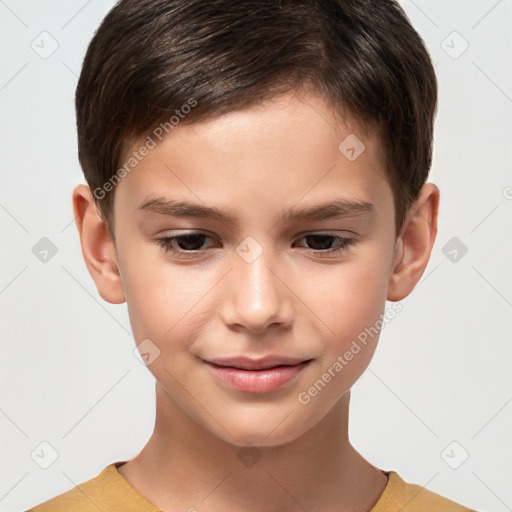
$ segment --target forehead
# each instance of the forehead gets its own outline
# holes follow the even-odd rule
[[[287,199],[292,202],[306,196],[313,200],[316,195],[337,189],[361,201],[386,184],[383,158],[379,138],[375,130],[365,130],[350,118],[342,117],[316,95],[291,92],[245,109],[191,123],[177,124],[159,140],[152,133],[153,146],[120,183],[116,192],[122,203],[129,202],[132,206],[164,194],[178,194],[200,201],[207,195],[219,203],[227,204],[242,196],[251,204],[280,203]],[[132,145],[131,151],[137,152],[149,140],[142,138]]]

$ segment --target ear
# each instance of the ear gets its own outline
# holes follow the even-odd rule
[[[426,183],[420,191],[417,199],[410,208],[401,232],[397,239],[393,263],[392,273],[389,279],[387,301],[397,301],[401,300],[410,294],[422,276],[429,260],[431,252],[437,233],[437,223],[440,193],[438,187],[431,183]]]
[[[74,189],[72,197],[75,219],[79,234],[84,259],[87,267],[95,283],[101,297],[108,302],[114,304],[122,303],[126,300],[119,271],[115,246],[111,239],[105,224],[99,214],[90,189],[87,185],[81,184]]]

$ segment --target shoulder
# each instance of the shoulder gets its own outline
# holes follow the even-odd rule
[[[102,475],[106,468],[99,475],[85,482],[78,485],[66,492],[52,498],[30,509],[25,512],[63,512],[66,510],[73,510],[87,512],[97,509],[93,503],[88,497],[93,498],[102,479]]]
[[[467,507],[450,500],[425,488],[418,485],[405,482],[395,471],[388,471],[388,483],[381,496],[370,512],[390,512],[398,510],[405,512],[477,512]]]
[[[109,479],[110,466],[107,466],[100,474],[93,478],[74,487],[68,491],[52,498],[30,509],[25,512],[71,512],[98,512],[98,507],[95,502],[102,500],[100,494],[106,491],[106,484]]]
[[[114,462],[103,469],[100,474],[45,502],[24,512],[97,512],[103,510],[110,512],[155,512],[157,509],[137,492],[118,472]]]

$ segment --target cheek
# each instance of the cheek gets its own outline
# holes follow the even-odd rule
[[[384,258],[379,255],[383,253],[376,248],[368,251],[364,255],[362,249],[353,261],[343,264],[328,274],[319,282],[318,275],[313,277],[315,293],[313,295],[316,301],[316,307],[327,325],[334,331],[336,336],[345,340],[349,337],[357,336],[360,331],[374,324],[384,308],[387,292],[387,285],[389,277],[389,257]]]
[[[150,338],[159,346],[172,338],[174,343],[182,343],[190,337],[201,321],[201,317],[197,313],[201,308],[202,300],[209,289],[207,276],[198,280],[197,270],[194,271],[192,266],[171,265],[166,259],[162,250],[149,247],[138,251],[128,251],[123,259],[123,282],[133,335],[138,344],[143,339]]]
[[[323,352],[316,374],[319,379],[324,372],[336,373],[336,378],[332,379],[333,384],[329,386],[328,394],[339,396],[351,387],[368,365],[374,353],[382,325],[382,318],[385,306],[391,251],[384,250],[382,244],[368,244],[364,251],[360,250],[354,260],[339,266],[321,279],[317,275],[311,277],[311,285],[316,290],[312,297],[316,302],[310,306],[319,314],[322,325],[318,326],[324,334],[323,339]]]

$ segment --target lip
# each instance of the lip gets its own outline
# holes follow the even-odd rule
[[[205,361],[214,375],[234,389],[240,391],[251,393],[266,393],[275,391],[294,379],[312,360],[302,360],[299,362],[295,359],[279,357],[279,359],[268,357],[257,360],[245,358],[234,358],[227,360],[222,360],[222,365],[212,361]],[[229,361],[231,364],[244,365],[244,368],[236,367],[227,365],[225,361]],[[260,369],[246,369],[247,366]],[[284,360],[290,361],[284,364]]]
[[[293,366],[310,359],[306,358],[295,358],[282,355],[270,354],[263,357],[236,356],[228,358],[220,358],[208,359],[207,362],[212,363],[219,366],[230,367],[243,370],[262,370],[284,365]]]

